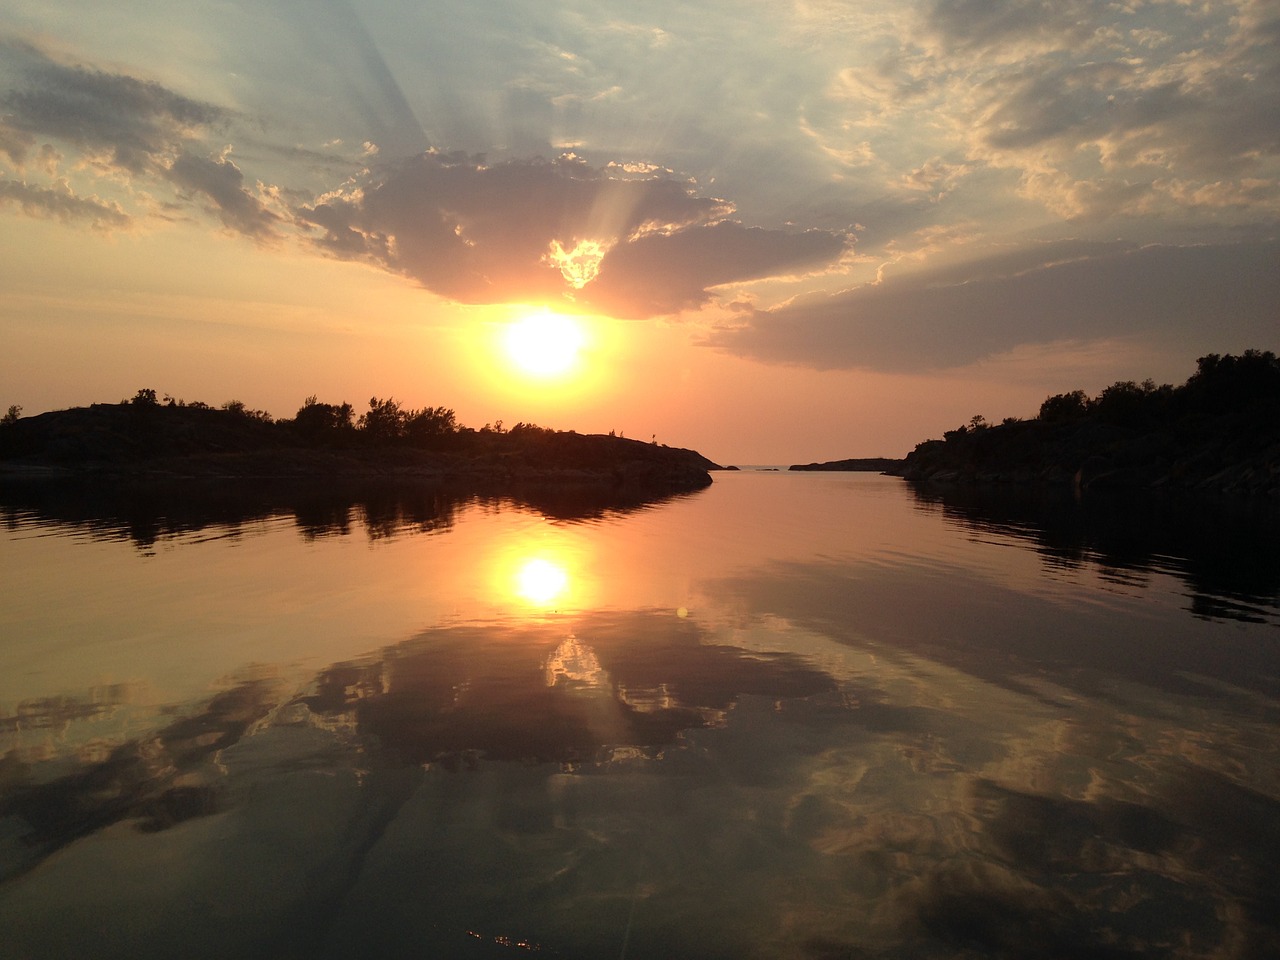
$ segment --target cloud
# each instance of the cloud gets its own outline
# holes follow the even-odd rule
[[[861,368],[897,371],[959,367],[1025,345],[1063,340],[1155,333],[1166,339],[1247,338],[1241,348],[1273,341],[1280,308],[1280,240],[1247,243],[1187,246],[1068,242],[1028,248],[961,267],[918,273],[834,294],[800,299],[775,309],[754,311],[740,326],[715,332],[708,343],[737,355],[822,369]]]
[[[1031,42],[1046,43],[1056,47],[1064,43],[1087,39],[1095,29],[1099,5],[1090,0],[935,0],[924,11],[925,21],[930,32],[937,36],[948,50],[966,53],[988,50],[997,47],[1021,46]]]
[[[257,239],[267,239],[276,236],[274,226],[280,221],[280,217],[268,209],[243,187],[243,174],[231,160],[225,157],[214,159],[196,157],[188,153],[181,153],[166,171],[165,177],[182,190],[200,194],[212,203],[213,209],[228,228]]]
[[[12,39],[0,45],[0,49],[13,54],[18,80],[1,99],[5,110],[0,132],[0,147],[20,169],[33,157],[48,171],[55,169],[58,155],[47,142],[37,151],[34,145],[46,137],[80,150],[79,163],[109,180],[146,181],[155,178],[172,184],[184,199],[202,198],[226,227],[257,240],[273,238],[281,218],[244,187],[243,172],[227,156],[201,157],[187,149],[212,130],[227,124],[232,114],[214,105],[184,96],[159,84],[123,74],[61,64],[31,45]],[[19,202],[24,211],[120,227],[132,221],[120,206],[73,197],[63,181],[60,188],[12,184],[6,196]]]
[[[836,234],[815,230],[793,233],[744,227],[740,224],[724,221],[715,224],[694,226],[672,233],[652,234],[615,247],[602,261],[598,283],[588,290],[591,304],[621,317],[667,314],[706,303],[711,298],[707,288],[729,283],[765,278],[824,266],[842,255],[846,242]]]
[[[1275,4],[1124,6],[1078,2],[1051,5],[1024,0],[990,4],[976,0],[940,0],[930,8],[926,28],[942,39],[931,72],[939,91],[939,109],[967,130],[967,160],[1021,172],[1020,194],[1073,221],[1111,218],[1257,220],[1239,206],[1229,214],[1219,200],[1224,193],[1259,192],[1258,183],[1271,185],[1270,217],[1280,203],[1280,68],[1273,53],[1276,28]],[[990,61],[965,66],[978,47]]]
[[[670,313],[706,302],[710,286],[820,267],[838,258],[846,246],[843,236],[818,230],[799,233],[745,227],[728,219],[734,208],[724,200],[700,196],[687,183],[643,165],[632,175],[621,162],[598,170],[573,157],[486,164],[480,158],[432,152],[416,157],[299,209],[298,217],[324,231],[315,243],[337,257],[370,261],[411,277],[438,294],[466,303],[573,299],[577,304],[633,317]],[[562,251],[595,250],[596,263],[584,266],[578,257],[570,275]]]
[[[31,45],[15,40],[0,42],[0,50],[12,58],[10,69],[18,68],[22,83],[2,97],[5,131],[0,132],[0,145],[17,143],[19,156],[6,146],[11,159],[21,163],[22,144],[32,144],[36,138],[49,137],[80,148],[91,161],[132,174],[154,171],[164,158],[174,153],[178,145],[195,137],[198,132],[227,119],[228,114],[216,106],[180,95],[157,83],[126,75],[59,63]]]
[[[29,152],[35,144],[35,138],[29,133],[6,125],[0,119],[0,152],[8,156],[11,162],[21,169],[25,166],[26,160]]]
[[[1136,243],[1175,235],[1185,248],[1207,236],[1271,237],[1280,207],[1280,68],[1273,51],[1280,28],[1274,0],[1212,4],[1086,0],[920,0],[915,5],[816,3],[771,8],[751,24],[710,9],[704,19],[657,26],[612,2],[589,18],[575,11],[461,11],[440,29],[427,9],[359,22],[348,0],[326,0],[308,12],[274,1],[218,15],[185,14],[211,37],[208,62],[133,56],[175,87],[57,57],[16,39],[0,43],[0,153],[19,168],[9,205],[33,212],[72,207],[54,180],[66,175],[78,199],[105,197],[142,222],[163,209],[204,210],[226,228],[259,241],[295,234],[330,256],[373,263],[460,303],[547,301],[634,318],[696,309],[736,283],[814,275],[847,258],[848,231],[858,230],[860,264],[891,261],[900,267],[1015,235],[1049,237],[1069,220],[1071,235],[1132,239],[1085,255],[1097,273],[1110,256],[1146,263]],[[751,314],[745,327],[716,335],[733,349],[821,364],[862,363],[857,350],[806,344],[814,323],[830,322],[837,345],[851,337],[848,306],[861,318],[860,346],[879,362],[898,362],[896,334],[958,305],[959,318],[990,284],[1023,296],[1032,280],[988,275],[986,263],[953,284],[934,271],[923,288],[892,276],[882,284]],[[941,365],[1024,336],[998,303],[968,341],[928,343]],[[117,64],[142,49],[82,42]],[[1024,268],[1046,285],[1068,267],[1046,262]],[[876,312],[892,302],[917,312],[895,326]],[[574,143],[583,156],[543,160],[553,143]]]
[[[1236,58],[1177,61],[1157,70],[1127,59],[1051,66],[1041,64],[1004,76],[992,86],[994,94],[978,132],[982,144],[993,153],[1039,150],[1052,145],[1064,154],[1092,144],[1103,167],[1144,166],[1158,170],[1173,167],[1199,172],[1247,168],[1280,149],[1280,106],[1276,106],[1277,84],[1262,81],[1242,82],[1234,71],[1250,69]]]
[[[73,194],[63,181],[61,190],[11,180],[0,180],[0,206],[14,204],[29,216],[57,219],[66,222],[81,221],[100,229],[128,228],[133,220],[119,205],[93,197],[80,197]]]
[[[52,175],[49,140],[68,150],[78,177],[97,177],[126,200],[151,205],[144,192],[167,183],[181,205],[200,205],[229,229],[261,242],[299,230],[331,256],[367,261],[412,278],[437,294],[468,304],[548,300],[635,317],[672,313],[706,303],[716,285],[816,270],[839,258],[845,247],[844,235],[832,232],[767,230],[734,222],[734,204],[698,193],[691,184],[647,158],[608,156],[598,168],[569,153],[555,160],[511,159],[492,165],[479,156],[430,150],[407,157],[391,157],[371,140],[351,162],[371,165],[343,186],[311,200],[306,192],[256,184],[229,155],[231,146],[211,150],[208,140],[241,120],[233,112],[134,76],[60,62],[30,44],[10,39],[0,148],[20,168],[37,160]],[[368,117],[405,130],[399,148],[423,133],[368,35],[359,30],[354,72],[372,77]],[[28,187],[21,208],[89,218],[96,208],[72,203],[64,191]],[[253,141],[257,154],[304,163],[310,175],[339,158],[296,147],[275,147]],[[109,222],[110,208],[101,208],[97,221]],[[346,9],[342,0],[334,0],[329,14]]]

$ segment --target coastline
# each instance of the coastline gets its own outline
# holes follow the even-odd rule
[[[460,431],[423,438],[372,439],[352,430],[309,436],[289,421],[271,422],[227,411],[204,408],[102,404],[25,418],[0,429],[0,482],[22,484],[87,481],[107,485],[196,481],[204,483],[239,482],[385,481],[423,484],[486,493],[531,486],[618,490],[657,496],[699,490],[711,483],[710,471],[724,468],[695,451],[612,436],[550,430],[522,425],[511,430]]]

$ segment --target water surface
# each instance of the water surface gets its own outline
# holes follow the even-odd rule
[[[1268,505],[1162,499],[1075,501],[1011,491],[929,492],[878,475],[725,473],[701,493],[650,505],[546,496],[483,500],[409,488],[193,494],[190,489],[125,498],[75,491],[7,492],[0,548],[0,957],[496,957],[534,953],[555,957],[1272,957],[1280,940],[1280,644],[1280,523]]]

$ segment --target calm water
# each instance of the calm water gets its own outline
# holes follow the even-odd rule
[[[1280,525],[1273,507],[1150,499],[1081,504],[1008,492],[933,495],[872,475],[721,473],[708,491],[648,507],[553,497],[471,501],[417,491],[151,493],[128,500],[63,492],[5,495],[0,515],[0,957],[560,957],[589,958],[1276,957],[1280,940]]]

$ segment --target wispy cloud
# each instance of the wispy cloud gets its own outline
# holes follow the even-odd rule
[[[24,164],[29,147],[39,138],[52,138],[78,148],[86,161],[98,167],[135,175],[155,171],[199,133],[227,120],[227,112],[214,105],[183,96],[157,83],[127,75],[60,63],[30,44],[11,39],[0,43],[11,70],[19,74],[17,81],[0,99],[4,112],[0,125],[0,145],[15,164]]]
[[[13,205],[30,216],[57,219],[66,222],[85,222],[98,229],[126,229],[132,225],[132,219],[118,204],[93,197],[78,197],[63,183],[60,189],[30,184],[17,180],[0,180],[0,206]]]

